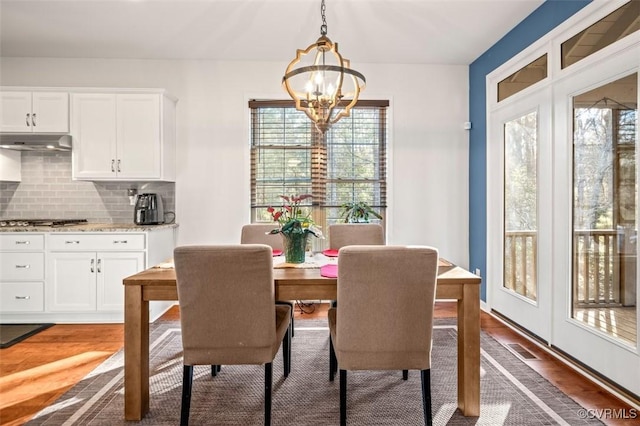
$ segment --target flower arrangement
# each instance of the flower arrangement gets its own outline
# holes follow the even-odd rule
[[[316,225],[308,212],[301,206],[301,202],[312,197],[310,194],[303,194],[298,196],[294,195],[288,196],[282,195],[278,196],[283,199],[283,204],[281,208],[277,209],[270,206],[267,210],[272,216],[272,219],[279,224],[279,227],[271,231],[272,234],[280,233],[285,235],[296,234],[311,234],[317,237],[321,237],[322,233]]]
[[[272,230],[270,233],[275,234],[279,233],[282,234],[286,263],[304,263],[307,243],[307,238],[309,234],[313,235],[317,237],[322,237],[322,234],[314,222],[306,208],[301,206],[301,202],[312,197],[310,194],[297,195],[290,196],[280,195],[283,200],[283,206],[278,210],[270,206],[267,210],[272,216],[273,220],[279,224],[278,228]]]

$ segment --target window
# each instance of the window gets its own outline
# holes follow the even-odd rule
[[[360,101],[352,110],[350,116],[342,119],[322,136],[304,113],[296,110],[292,101],[250,101],[251,117],[251,205],[253,222],[271,222],[271,215],[265,210],[270,206],[282,205],[279,195],[310,194],[314,197],[307,202],[314,220],[325,232],[329,224],[340,221],[340,205],[352,201],[365,201],[384,217],[386,205],[386,145],[387,137],[386,120],[388,101]],[[314,249],[321,249],[325,240],[318,240]]]
[[[499,102],[509,97],[546,78],[548,74],[547,67],[547,54],[545,54],[517,71],[498,83],[497,87],[498,91],[498,102]]]
[[[633,33],[640,30],[640,1],[633,0],[598,21],[561,44],[561,68],[563,69]]]

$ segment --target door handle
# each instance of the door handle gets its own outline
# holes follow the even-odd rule
[[[100,273],[101,273],[101,259],[98,259],[97,262],[97,272]]]
[[[66,239],[65,244],[78,244],[81,242],[78,240],[67,240]]]
[[[94,268],[95,263],[95,259],[91,259],[91,264],[90,269],[91,273],[94,273],[95,271],[95,266]]]
[[[15,299],[20,300],[29,300],[30,298],[30,296],[15,296]]]
[[[30,244],[30,241],[26,240],[18,240],[20,241],[15,241],[15,244],[26,244],[26,245]]]
[[[127,244],[128,242],[128,240],[115,240],[114,239],[113,244]]]
[[[114,158],[113,160],[112,158],[111,165],[111,171],[114,172],[115,172],[115,166],[114,168],[115,162]]]
[[[33,113],[32,116],[31,120],[32,122],[32,126],[35,127],[36,127],[36,113]]]
[[[28,269],[30,268],[30,264],[26,264],[24,265],[16,265],[14,266],[18,269]]]
[[[27,128],[28,127],[30,126],[30,113],[27,113],[26,116],[25,120]]]
[[[121,161],[119,158],[117,161],[117,172],[121,172]]]

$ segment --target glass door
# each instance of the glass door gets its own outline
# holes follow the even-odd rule
[[[490,301],[491,309],[545,340],[549,339],[550,295],[548,270],[540,270],[540,266],[547,259],[549,238],[543,231],[549,228],[551,213],[543,207],[550,202],[550,146],[550,90],[540,89],[537,95],[531,96],[524,101],[512,102],[492,115],[490,134],[491,148],[489,156],[491,199],[488,215],[492,235],[501,234],[500,245],[490,248],[491,269],[487,280],[495,284],[491,288]]]
[[[638,347],[638,265],[637,246],[639,161],[638,150],[638,51],[633,49],[581,70],[554,86],[554,180],[555,184],[553,229],[557,231],[553,244],[555,261],[553,269],[554,290],[552,344],[580,362],[636,394],[640,392],[640,353]]]

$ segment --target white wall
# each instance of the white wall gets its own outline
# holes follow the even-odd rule
[[[179,244],[234,243],[238,241],[240,227],[249,220],[249,145],[247,100],[253,98],[287,98],[280,82],[286,63],[190,61],[9,58],[0,58],[0,85],[9,86],[164,88],[179,99],[177,110],[178,137],[176,199],[177,220],[180,224]],[[468,136],[462,125],[468,118],[468,66],[430,65],[357,64],[368,80],[363,99],[390,99],[390,108],[388,243],[393,244],[426,244],[439,247],[441,255],[463,266],[468,266]]]

